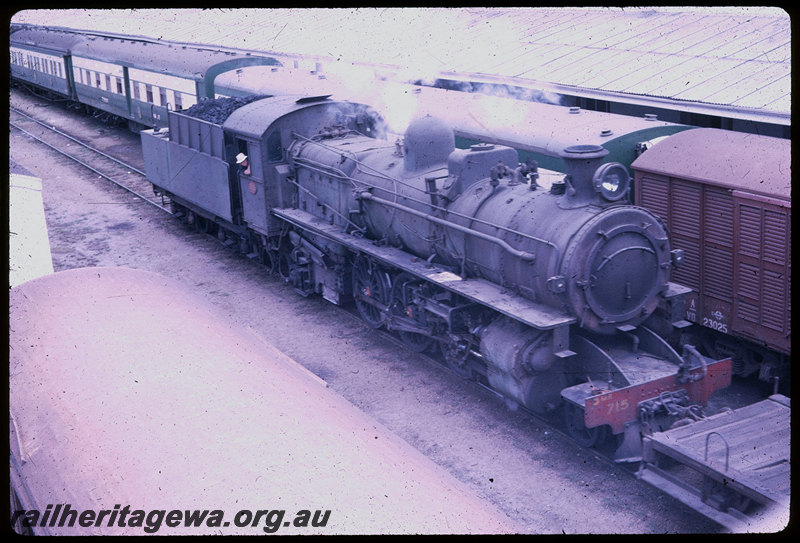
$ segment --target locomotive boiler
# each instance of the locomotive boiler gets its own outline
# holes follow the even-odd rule
[[[519,163],[515,149],[486,143],[455,150],[453,130],[431,116],[413,122],[401,139],[378,139],[380,120],[370,108],[320,97],[280,97],[255,101],[234,111],[220,127],[172,111],[169,133],[142,132],[143,149],[149,177],[158,191],[170,197],[179,213],[197,223],[212,224],[222,239],[234,239],[242,250],[263,259],[303,296],[317,293],[339,305],[352,299],[366,323],[395,332],[411,349],[440,351],[448,365],[463,377],[477,378],[516,403],[542,413],[563,405],[570,430],[587,445],[594,444],[609,427],[613,433],[639,437],[641,401],[651,400],[654,414],[667,396],[679,402],[705,402],[711,392],[729,384],[729,361],[712,362],[690,348],[679,355],[650,325],[680,323],[686,289],[669,282],[670,269],[681,262],[681,251],[672,251],[664,222],[646,210],[623,203],[631,179],[622,164],[602,162],[608,151],[590,144],[564,148],[565,176],[549,188],[538,186],[536,163]],[[245,151],[255,163],[246,173],[236,168],[234,156]]]
[[[361,159],[361,168],[350,175],[369,236],[401,247],[417,256],[452,268],[461,278],[481,277],[518,293],[523,297],[579,318],[581,329],[608,334],[623,326],[638,326],[654,311],[662,294],[668,290],[669,269],[680,260],[680,252],[671,252],[663,221],[639,207],[610,205],[626,196],[629,180],[626,170],[619,164],[600,165],[607,151],[598,146],[570,146],[562,154],[568,173],[564,181],[547,192],[528,180],[533,165],[518,165],[515,151],[503,146],[477,145],[466,151],[454,151],[452,131],[429,116],[412,125],[405,134],[402,161],[395,152],[375,152]],[[336,156],[320,156],[318,148],[308,142],[293,150],[300,186],[315,194],[324,193],[321,186],[328,179],[315,179],[312,171],[301,166],[312,162],[331,169],[341,162],[341,153],[330,149],[322,151]],[[337,202],[326,201],[326,206],[335,207]]]

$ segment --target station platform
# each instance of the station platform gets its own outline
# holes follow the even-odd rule
[[[17,163],[10,162],[9,177],[9,286],[13,287],[28,280],[54,273],[42,196],[42,183],[40,179]]]

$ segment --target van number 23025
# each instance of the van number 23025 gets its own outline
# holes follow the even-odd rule
[[[705,326],[718,331],[722,333],[728,333],[728,329],[727,324],[711,319],[707,317],[703,317],[703,326]]]

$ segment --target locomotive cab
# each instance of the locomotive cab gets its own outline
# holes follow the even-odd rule
[[[361,105],[329,100],[329,95],[311,97],[283,96],[256,101],[234,111],[224,123],[223,128],[233,143],[234,154],[242,152],[248,156],[251,167],[249,172],[239,171],[239,187],[245,220],[253,229],[266,235],[272,235],[280,232],[281,222],[269,213],[272,208],[287,208],[299,205],[316,208],[317,201],[312,202],[312,207],[305,201],[308,193],[298,194],[288,163],[291,144],[305,138],[322,140],[350,130],[355,130],[372,135],[378,130],[379,121]]]

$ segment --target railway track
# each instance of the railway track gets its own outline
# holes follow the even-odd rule
[[[147,181],[145,172],[87,143],[63,130],[34,117],[10,105],[9,126],[45,145],[61,155],[74,161],[99,176],[133,195],[140,200],[171,214],[168,198],[156,197],[153,193],[151,184]]]

